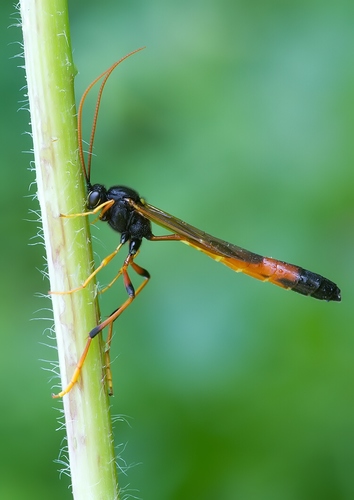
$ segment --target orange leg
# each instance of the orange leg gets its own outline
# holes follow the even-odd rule
[[[100,218],[101,218],[106,211],[114,204],[114,200],[108,200],[95,208],[94,210],[86,212],[81,213],[64,215],[65,214],[60,214],[61,219],[62,218],[70,218],[81,217],[95,214],[101,211]]]
[[[112,281],[106,286],[102,289],[97,292],[100,294],[101,294],[105,293],[108,289],[112,287],[113,285],[123,273],[124,265],[119,271]],[[136,258],[139,252],[139,251],[134,254],[134,259]],[[142,274],[137,271],[135,271],[139,274]],[[139,267],[141,266],[136,266]]]
[[[110,262],[117,254],[121,248],[122,244],[120,244],[115,251],[104,259],[103,260],[100,265],[85,281],[82,285],[71,290],[67,291],[49,291],[49,294],[54,294],[59,295],[70,294],[80,290],[84,289],[98,272]],[[97,207],[92,211],[82,213],[65,215],[61,214],[60,213],[60,217],[65,218],[72,218],[91,215],[101,211],[100,219],[104,213],[111,207],[115,200],[110,200],[102,204]]]
[[[113,396],[113,384],[110,359],[110,352],[111,344],[113,333],[113,322],[109,324],[109,329],[105,347],[105,361],[106,377],[106,381],[108,388],[108,392],[109,396]]]
[[[107,266],[110,261],[115,257],[121,248],[123,244],[119,244],[117,248],[110,254],[105,258],[103,259],[101,263],[91,274],[84,282],[83,284],[73,289],[66,291],[49,291],[49,294],[56,295],[60,295],[71,294],[77,291],[84,289],[94,277],[98,274],[100,270]],[[112,283],[105,288],[109,288],[114,281],[120,276],[121,272],[119,272],[115,279],[112,282]]]
[[[112,287],[113,285],[118,279],[122,274],[122,269],[119,270],[119,271],[112,281],[107,285],[103,288],[99,290],[98,291],[99,294],[101,294],[105,293],[108,289]]]
[[[57,394],[52,394],[53,399],[54,398],[60,398],[62,397],[70,391],[77,381],[79,377],[80,373],[88,352],[92,339],[93,338],[89,337],[83,352],[78,362],[73,375],[69,383],[65,389],[59,393]]]
[[[51,395],[54,398],[60,398],[67,394],[73,387],[76,383],[80,375],[82,367],[86,358],[92,339],[106,327],[109,324],[110,328],[107,340],[105,357],[108,388],[109,386],[109,392],[113,392],[112,385],[112,378],[110,374],[110,359],[109,352],[111,343],[113,323],[131,303],[147,284],[150,278],[149,273],[144,269],[136,264],[133,260],[135,256],[128,255],[120,271],[123,276],[125,287],[129,296],[123,304],[118,308],[104,321],[92,329],[83,352],[78,362],[72,378],[66,388],[59,393]],[[127,269],[130,265],[133,268],[135,272],[145,279],[135,291],[128,274]]]

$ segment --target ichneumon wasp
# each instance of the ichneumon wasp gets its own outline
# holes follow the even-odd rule
[[[90,332],[85,348],[70,382],[67,387],[54,397],[62,397],[70,391],[77,381],[91,343],[92,339],[108,325],[109,331],[107,340],[106,357],[107,376],[110,395],[113,391],[109,367],[109,351],[112,335],[113,323],[131,303],[146,285],[150,277],[149,273],[134,261],[144,238],[150,241],[181,241],[201,251],[215,260],[222,263],[237,272],[242,272],[254,278],[272,283],[280,287],[321,300],[334,301],[341,301],[340,289],[335,283],[320,275],[288,263],[259,255],[212,236],[149,204],[133,189],[118,185],[107,189],[101,184],[92,185],[90,180],[92,152],[99,108],[104,87],[113,70],[123,61],[143,48],[140,48],[128,54],[115,63],[92,82],[82,96],[78,111],[78,135],[80,160],[88,191],[87,204],[88,211],[80,214],[66,215],[64,217],[86,216],[99,213],[99,219],[106,222],[116,231],[121,234],[119,246],[107,256],[81,286],[66,292],[50,292],[54,293],[72,293],[84,288],[97,273],[115,257],[123,245],[127,243],[128,253],[123,265],[115,278],[108,286],[109,288],[118,277],[122,276],[128,297],[124,303]],[[92,127],[86,170],[82,142],[82,111],[85,100],[92,87],[102,79],[98,94]],[[128,273],[130,267],[144,279],[135,291]],[[152,233],[151,221],[172,232],[172,234],[156,236]]]

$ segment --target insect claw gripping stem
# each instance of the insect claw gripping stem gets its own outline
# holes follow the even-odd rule
[[[59,216],[62,218],[71,218],[82,217],[97,214],[101,210],[100,219],[106,211],[114,204],[114,200],[110,200],[103,203],[94,209],[93,210],[81,213],[71,214],[60,214]]]
[[[77,364],[73,375],[69,383],[65,389],[57,394],[52,394],[53,399],[54,398],[60,398],[69,393],[78,380],[80,373],[88,352],[92,339],[93,338],[89,337],[86,344],[85,348]]]

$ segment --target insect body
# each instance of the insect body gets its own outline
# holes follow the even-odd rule
[[[147,203],[132,189],[121,186],[116,186],[107,190],[101,185],[97,184],[92,187],[88,197],[88,204],[89,208],[111,201],[113,202],[101,218],[106,221],[114,229],[122,234],[121,239],[122,244],[129,240],[129,253],[134,255],[141,245],[142,237],[151,240],[179,240],[188,244],[238,272],[242,272],[263,281],[267,281],[284,288],[322,300],[333,301],[340,301],[340,291],[336,284],[320,275],[288,263],[259,255],[212,236],[157,208]],[[151,220],[176,234],[159,237],[152,234],[151,229]]]
[[[146,285],[150,277],[148,272],[135,263],[135,259],[144,238],[150,241],[181,241],[201,251],[215,260],[222,263],[237,272],[241,272],[263,281],[268,281],[280,287],[322,300],[331,301],[341,301],[340,289],[335,283],[320,275],[288,263],[259,255],[212,236],[157,208],[149,204],[134,190],[123,186],[114,186],[108,189],[100,184],[90,184],[90,172],[92,149],[100,101],[104,85],[115,67],[136,51],[129,54],[113,65],[90,85],[81,99],[78,112],[78,130],[80,159],[88,190],[87,206],[88,212],[66,216],[73,217],[99,213],[99,219],[106,222],[116,231],[121,234],[119,245],[79,287],[66,293],[72,293],[85,287],[98,272],[113,259],[124,244],[128,245],[128,254],[115,280],[121,275],[129,298],[106,319],[94,328],[89,334],[86,346],[71,380],[67,387],[62,392],[52,397],[61,397],[68,393],[77,381],[92,339],[107,326],[109,326],[107,344],[109,353],[113,323],[130,304]],[[98,96],[90,141],[87,170],[85,166],[81,136],[82,107],[88,93],[94,84],[103,77]],[[131,268],[145,279],[135,291],[127,271]],[[152,233],[151,221],[169,230],[172,234],[157,236]],[[109,354],[106,355],[106,364],[109,365]]]

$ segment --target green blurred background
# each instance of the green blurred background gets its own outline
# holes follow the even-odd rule
[[[343,303],[322,303],[242,276],[179,243],[144,243],[138,262],[153,274],[148,288],[118,321],[112,350],[115,397],[111,400],[118,460],[125,473],[119,476],[126,493],[145,500],[212,500],[354,499],[353,308],[354,121],[353,4],[327,1],[247,2],[212,1],[71,1],[72,46],[79,74],[76,81],[78,98],[94,77],[127,52],[146,44],[147,49],[124,63],[112,77],[105,91],[97,132],[92,181],[109,185],[121,183],[135,188],[153,204],[213,234],[254,251],[307,267],[336,281],[342,289]],[[0,497],[15,499],[71,499],[70,480],[58,471],[65,468],[65,435],[60,423],[62,403],[52,401],[50,394],[58,379],[48,372],[56,358],[49,299],[40,297],[50,288],[42,273],[46,268],[35,199],[34,172],[28,171],[32,158],[29,120],[24,87],[23,59],[13,57],[20,52],[21,29],[10,26],[17,17],[10,2],[0,4],[2,64],[1,91],[2,206],[1,283],[2,338],[1,353],[2,388]],[[115,247],[119,237],[101,223],[94,230],[96,253],[102,257]],[[124,287],[118,283],[101,301],[104,316],[125,299]],[[100,279],[105,283],[119,266],[117,262]],[[91,122],[90,103],[86,115],[86,138]]]

